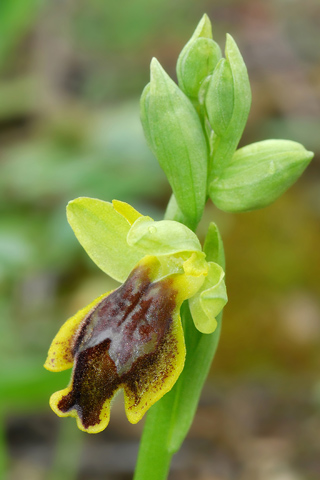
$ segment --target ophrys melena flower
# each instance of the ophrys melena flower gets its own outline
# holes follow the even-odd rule
[[[89,198],[79,198],[69,203],[67,210],[68,219],[79,241],[96,264],[106,273],[122,284],[117,289],[99,297],[72,317],[62,326],[51,345],[45,365],[46,369],[57,372],[74,367],[69,387],[52,394],[50,401],[51,409],[61,417],[75,416],[79,429],[91,433],[101,432],[109,423],[111,402],[117,392],[123,388],[126,414],[131,423],[137,423],[149,408],[173,387],[183,368],[186,354],[183,331],[180,318],[180,308],[183,302],[189,299],[190,308],[196,327],[204,333],[211,333],[216,327],[215,317],[227,301],[222,267],[213,262],[207,262],[197,236],[185,226],[175,221],[154,221],[149,217],[143,216],[127,203],[116,201],[111,203]]]

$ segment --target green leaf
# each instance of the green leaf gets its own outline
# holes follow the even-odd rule
[[[209,189],[210,197],[217,207],[228,212],[243,212],[265,207],[272,203],[281,195],[299,178],[313,157],[313,153],[306,150],[300,143],[284,140],[268,140],[249,145],[238,150],[234,155],[231,162],[222,172],[220,176],[211,182]]]
[[[77,238],[92,260],[96,263],[98,267],[117,281],[122,282],[125,280],[135,265],[143,258],[144,254],[140,249],[127,245],[127,235],[130,229],[130,225],[126,219],[113,208],[112,204],[101,200],[82,197],[69,202],[67,209],[67,218]]]
[[[226,61],[230,67],[232,73],[233,85],[233,105],[232,116],[227,128],[222,128],[222,136],[216,135],[211,164],[209,171],[209,181],[220,174],[222,170],[230,161],[236,149],[246,124],[251,104],[251,93],[247,70],[245,64],[238,48],[235,42],[231,36],[227,35],[226,47],[225,51],[226,57]],[[225,105],[226,111],[225,116],[229,121],[230,109],[230,103],[226,100],[225,96],[230,86],[227,71],[224,72],[225,81],[229,84],[224,87],[218,85],[223,95],[224,99],[221,98],[221,106]],[[212,101],[216,101],[216,96],[219,92],[215,95],[211,92],[206,101],[206,108],[208,112],[216,110],[218,106],[209,104]]]
[[[170,220],[154,221],[145,217],[140,217],[132,226],[128,233],[127,240],[129,245],[144,251],[146,255],[168,255],[180,252],[197,251],[201,251],[201,246],[197,236],[188,228],[184,225],[178,222]]]
[[[151,79],[150,86],[144,91],[141,101],[141,120],[149,146],[157,158],[167,177],[171,186],[177,202],[183,214],[193,223],[199,221],[202,215],[206,199],[207,169],[208,154],[206,141],[200,120],[191,102],[166,73],[157,60],[153,59],[151,63]]]

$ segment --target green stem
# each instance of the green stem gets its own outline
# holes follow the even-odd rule
[[[141,439],[139,453],[135,471],[134,480],[145,480],[149,479],[156,480],[166,480],[169,471],[172,455],[168,450],[166,439],[168,430],[170,426],[170,420],[166,415],[168,408],[165,401],[166,395],[152,407],[148,414],[144,428],[143,434]]]
[[[135,473],[134,480],[166,480],[169,471],[172,455],[178,451],[192,423],[197,407],[201,392],[218,345],[221,328],[222,313],[217,318],[218,326],[215,332],[208,335],[200,333],[195,327],[190,312],[188,302],[184,302],[181,309],[181,318],[185,336],[186,350],[186,359],[184,369],[172,390],[149,409],[142,437]],[[166,213],[166,218],[177,219],[181,220],[181,216],[174,200]],[[220,263],[224,265],[223,247],[220,251],[221,259]],[[213,257],[211,260],[216,261]]]
[[[215,354],[220,335],[222,314],[218,315],[218,327],[213,334],[207,335],[199,333],[193,325],[187,302],[185,302],[181,315],[185,326],[187,356],[184,369],[172,390],[168,393],[149,410],[142,436],[134,480],[165,480],[169,471],[170,463],[173,454],[178,451],[191,426],[203,386],[210,368],[211,363]]]

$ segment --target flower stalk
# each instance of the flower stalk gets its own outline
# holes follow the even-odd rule
[[[146,480],[151,478],[155,480],[165,480],[168,474],[172,457],[180,448],[189,430],[195,414],[202,389],[218,346],[221,331],[222,311],[217,318],[217,329],[209,335],[201,333],[194,327],[189,307],[185,302],[180,310],[186,345],[187,354],[184,369],[172,390],[153,406],[148,413],[141,440],[138,458],[135,471],[134,480]],[[225,268],[225,260],[223,243],[216,225],[212,223],[209,228],[205,246],[209,258]]]
[[[298,179],[313,157],[301,144],[285,140],[268,140],[237,149],[250,110],[251,94],[247,69],[235,41],[228,34],[224,59],[218,44],[213,40],[210,20],[204,15],[190,40],[182,51],[177,63],[178,86],[169,76],[155,58],[151,63],[151,77],[141,96],[141,120],[147,142],[165,173],[173,192],[163,221],[156,221],[123,202],[115,200],[111,203],[96,199],[78,198],[69,203],[67,210],[68,220],[78,240],[98,267],[121,284],[118,288],[101,296],[78,312],[62,326],[52,343],[45,366],[48,370],[57,371],[73,368],[69,386],[51,395],[50,404],[56,415],[74,417],[80,430],[95,434],[106,428],[109,422],[111,401],[120,390],[124,392],[125,409],[128,420],[135,424],[148,411],[134,478],[138,480],[166,480],[172,455],[179,450],[193,420],[201,392],[217,348],[221,329],[222,311],[228,300],[224,278],[225,260],[223,244],[217,225],[210,223],[203,247],[195,233],[209,197],[218,208],[227,212],[244,212],[268,206]]]

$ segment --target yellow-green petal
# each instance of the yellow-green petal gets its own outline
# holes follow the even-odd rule
[[[138,248],[150,255],[169,255],[186,251],[201,251],[201,245],[196,235],[187,227],[178,222],[168,220],[154,221],[145,217],[139,217],[128,232],[127,241],[130,246],[134,248]]]
[[[135,209],[130,205],[128,203],[116,200],[112,200],[112,204],[115,210],[123,216],[129,223],[131,225],[139,218],[143,216]]]
[[[209,271],[202,286],[199,290],[193,297],[189,299],[189,304],[192,317],[196,327],[200,332],[208,334],[213,332],[217,326],[216,316],[219,314],[227,302],[227,296],[224,278],[224,270],[217,264],[209,261]]]
[[[111,203],[85,197],[81,197],[74,200],[69,203],[67,209],[67,214],[68,220],[77,238],[92,260],[96,263],[98,267],[117,281],[122,282],[125,280],[133,268],[145,254],[135,247],[127,244],[127,235],[130,229],[130,225],[129,220],[115,209]],[[131,220],[134,213],[127,210],[125,213]],[[118,203],[117,208],[120,208]]]

